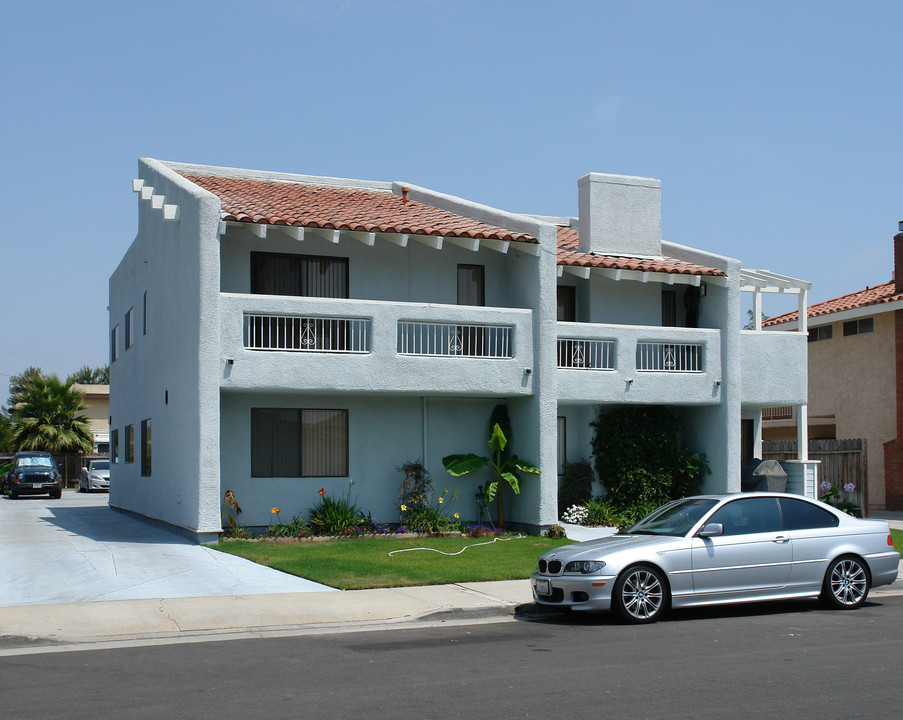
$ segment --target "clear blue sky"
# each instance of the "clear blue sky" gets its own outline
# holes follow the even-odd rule
[[[558,215],[577,214],[577,178],[590,171],[652,176],[662,179],[664,239],[740,258],[744,264],[811,280],[813,303],[891,279],[893,236],[902,217],[901,174],[903,150],[903,3],[814,1],[532,2],[225,0],[130,2],[0,2],[0,139],[0,268],[0,385],[31,364],[64,376],[82,366],[108,362],[107,280],[135,235],[138,201],[130,186],[138,156],[267,170],[409,182],[513,211]],[[764,308],[773,315],[791,306]]]

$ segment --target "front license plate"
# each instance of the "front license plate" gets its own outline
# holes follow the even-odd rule
[[[43,487],[43,483],[35,483],[32,485],[33,489],[42,489]]]
[[[534,586],[536,591],[538,595],[548,596],[551,595],[551,590],[550,581],[546,579],[535,579],[534,582]]]

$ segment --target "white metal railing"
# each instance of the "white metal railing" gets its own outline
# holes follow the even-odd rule
[[[397,353],[403,355],[430,356],[436,357],[447,356],[482,358],[512,358],[512,328],[508,326],[482,325],[469,325],[407,321],[397,321]]]
[[[370,321],[366,319],[351,318],[290,316],[286,315],[252,314],[245,313],[244,318],[244,345],[245,349],[333,353],[370,353]]]
[[[677,373],[702,373],[702,344],[653,342],[638,342],[636,348],[636,371],[666,372]]]
[[[767,407],[762,409],[762,420],[770,420],[793,419],[793,406],[777,406],[775,407]]]
[[[615,370],[615,340],[587,340],[572,338],[558,338],[558,368],[565,368],[600,370]]]

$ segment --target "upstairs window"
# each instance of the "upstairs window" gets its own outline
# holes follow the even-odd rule
[[[118,360],[118,324],[112,330],[110,336],[110,354],[111,362]]]
[[[576,288],[573,286],[557,286],[557,320],[563,322],[576,322]]]
[[[339,257],[317,256],[259,252],[251,252],[251,292],[256,294],[282,295],[331,298],[349,298],[348,259]]]
[[[833,336],[833,327],[830,325],[811,327],[808,332],[808,343],[831,339]]]
[[[677,319],[676,292],[672,290],[663,290],[661,298],[662,302],[662,327],[675,327],[677,323]]]
[[[843,336],[848,336],[873,332],[874,328],[874,318],[868,317],[870,318],[863,318],[846,322],[843,323]]]
[[[457,271],[457,304],[472,306],[485,306],[485,278],[484,267],[479,265],[470,265],[460,264]]]

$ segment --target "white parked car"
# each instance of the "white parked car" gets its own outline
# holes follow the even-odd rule
[[[109,491],[110,464],[109,460],[92,460],[87,467],[82,467],[79,483],[79,492],[90,492],[93,490],[98,490]]]

